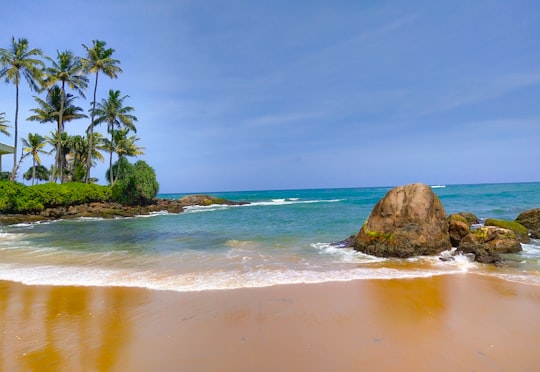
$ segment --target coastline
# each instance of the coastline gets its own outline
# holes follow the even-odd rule
[[[14,214],[8,214],[0,213],[0,227],[3,225],[12,225],[22,223],[36,223],[64,219],[93,218],[98,218],[109,219],[142,216],[146,216],[155,213],[182,213],[186,207],[195,206],[207,206],[216,204],[223,205],[239,205],[248,204],[244,202],[233,201],[204,194],[195,194],[176,199],[168,199],[156,198],[151,204],[134,206],[124,205],[114,202],[96,202],[64,206],[60,206],[47,208],[38,213]]]
[[[540,341],[540,286],[515,283],[496,278],[466,273],[410,279],[361,280],[199,292],[178,292],[119,287],[96,287],[28,286],[14,282],[0,281],[1,370],[23,370],[35,367],[59,370],[124,370],[141,371],[153,369],[168,370],[296,370],[338,370],[342,371],[411,369],[418,370],[534,370],[540,363],[537,346]]]

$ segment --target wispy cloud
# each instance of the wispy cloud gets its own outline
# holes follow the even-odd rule
[[[320,119],[325,115],[321,112],[290,112],[292,113],[279,114],[271,115],[273,114],[259,116],[247,119],[243,122],[243,126],[252,128],[259,127],[266,127],[281,126],[286,124],[290,124],[295,122],[299,122],[307,120],[313,120]]]
[[[443,112],[497,98],[523,88],[540,84],[540,71],[532,71],[525,73],[514,73],[496,76],[491,76],[482,78],[466,79],[459,81],[438,97],[435,94],[435,102],[432,103],[427,110],[421,112],[421,115],[425,115]]]

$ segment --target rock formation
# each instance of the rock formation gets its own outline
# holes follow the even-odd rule
[[[461,240],[458,249],[465,253],[474,253],[476,261],[484,263],[496,263],[502,261],[500,254],[521,252],[522,248],[520,243],[513,231],[506,229],[493,226],[485,226],[471,232]]]
[[[485,221],[484,226],[493,226],[508,229],[513,231],[518,239],[522,243],[530,243],[530,239],[527,228],[519,223],[514,221],[509,221],[489,218]]]
[[[355,249],[368,254],[383,257],[399,257],[403,258],[412,256],[437,254],[452,247],[451,246],[445,211],[439,199],[428,185],[418,183],[405,186],[400,186],[392,189],[375,206],[366,222],[360,230],[353,245]]]
[[[529,232],[531,237],[536,239],[540,239],[540,207],[535,209],[527,210],[518,215],[515,221],[519,223],[527,228]]]
[[[452,247],[457,247],[462,239],[470,232],[470,225],[467,219],[463,215],[459,214],[452,214],[448,216],[449,230],[449,234]]]

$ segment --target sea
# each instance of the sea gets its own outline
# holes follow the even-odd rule
[[[533,240],[528,244],[522,244],[523,252],[506,257],[516,263],[507,268],[471,262],[467,256],[457,255],[453,261],[443,261],[435,256],[400,259],[374,257],[334,244],[358,232],[376,204],[392,187],[360,188],[250,191],[209,193],[215,196],[249,203],[241,206],[224,206],[188,207],[182,214],[160,213],[132,218],[59,220],[52,222],[0,226],[0,279],[35,285],[115,286],[148,288],[154,290],[191,291],[221,290],[300,283],[426,277],[441,275],[464,275],[473,274],[498,277],[510,281],[540,285],[540,240]],[[468,211],[477,215],[481,221],[490,218],[513,220],[523,211],[540,207],[540,183],[508,183],[504,184],[432,185],[433,190],[440,198],[447,214]],[[187,194],[160,194],[162,198],[177,199]]]

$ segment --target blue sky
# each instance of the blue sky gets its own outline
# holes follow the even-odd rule
[[[48,55],[55,56],[57,50],[71,49],[76,55],[83,55],[82,43],[89,45],[93,39],[101,39],[114,49],[124,71],[117,80],[101,79],[98,94],[98,101],[112,88],[130,96],[125,102],[136,109],[139,144],[145,147],[145,159],[156,171],[162,193],[267,189],[389,186],[418,182],[441,184],[539,181],[540,129],[540,1],[318,1],[211,1],[133,0],[57,1],[21,1],[4,3],[0,47],[7,48],[12,36],[28,38],[31,47],[40,48]],[[13,123],[15,87],[0,83],[0,111]],[[49,133],[54,126],[21,120],[20,129],[22,137],[29,132]],[[34,104],[31,93],[25,85],[21,90],[21,119],[28,117]],[[68,133],[82,133],[89,123],[84,121],[67,123]],[[105,164],[92,172],[104,182]],[[90,107],[90,89],[87,100],[79,99],[78,104],[86,109]],[[0,142],[10,144],[13,140],[0,134]],[[4,155],[4,168],[12,162]],[[53,157],[43,160],[48,166]]]

